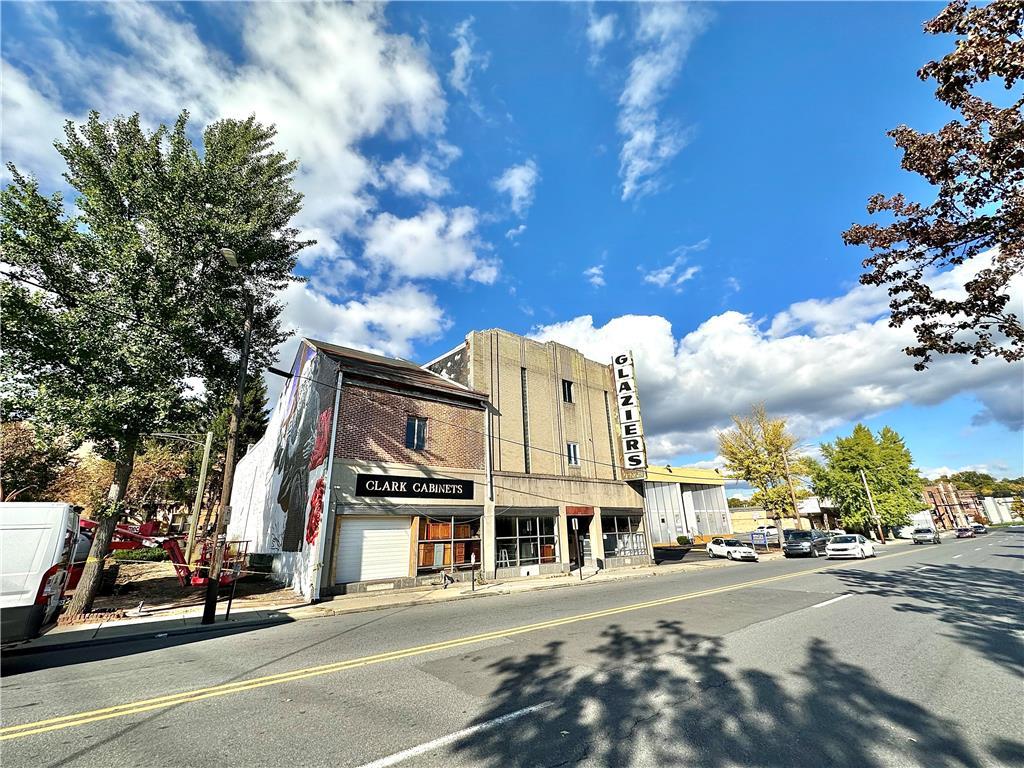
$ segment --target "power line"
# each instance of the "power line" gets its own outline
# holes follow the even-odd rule
[[[165,335],[169,335],[165,327],[125,313],[121,313],[102,305],[82,299],[78,299],[80,304],[140,325],[156,330]],[[5,272],[0,272],[0,274],[9,279],[32,286],[67,301],[59,292],[31,280]]]
[[[519,446],[525,449],[565,457],[562,452],[543,448],[507,438],[502,438],[484,431],[478,430],[431,416],[429,420],[457,428],[495,440]],[[605,466],[624,471],[628,471],[632,469],[622,465],[599,461],[595,459],[587,459],[580,457],[578,460],[600,466]],[[339,389],[333,385],[304,375],[289,374],[291,378],[297,378],[311,381],[327,389],[334,391]]]

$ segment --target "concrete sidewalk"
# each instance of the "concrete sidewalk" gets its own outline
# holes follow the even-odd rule
[[[133,617],[89,624],[59,626],[40,638],[5,653],[36,653],[150,638],[160,638],[194,633],[239,630],[244,628],[369,611],[561,588],[583,587],[614,581],[644,578],[736,565],[725,560],[708,558],[698,550],[694,550],[684,561],[595,572],[585,570],[583,579],[576,573],[544,577],[529,577],[472,585],[458,582],[445,589],[435,586],[391,592],[378,592],[339,596],[314,604],[292,602],[254,606],[233,606],[230,617],[225,620],[226,602],[220,603],[216,623],[209,625],[201,624],[202,606],[197,606],[173,611],[154,609]],[[782,559],[781,553],[761,554],[761,561]]]

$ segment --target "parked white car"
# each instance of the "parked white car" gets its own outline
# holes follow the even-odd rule
[[[709,558],[724,557],[730,560],[751,560],[755,562],[759,562],[759,557],[755,550],[748,544],[737,539],[714,538],[707,545],[706,550]]]
[[[862,559],[876,555],[872,542],[860,534],[846,534],[833,537],[826,547],[826,558],[855,558]]]

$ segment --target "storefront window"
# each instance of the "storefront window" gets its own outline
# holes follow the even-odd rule
[[[612,516],[602,517],[602,522],[604,553],[606,557],[612,557],[643,556],[647,554],[645,536],[641,529],[641,515],[619,516]]]
[[[418,546],[418,573],[425,574],[442,570],[471,568],[474,554],[478,568],[481,562],[480,517],[467,518],[454,517],[421,517],[419,523]]]
[[[555,532],[555,519],[551,517],[495,517],[496,539],[496,555],[498,567],[510,567],[557,562],[557,538]]]

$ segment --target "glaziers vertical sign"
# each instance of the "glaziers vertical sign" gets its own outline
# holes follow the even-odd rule
[[[626,470],[641,470],[647,467],[646,453],[636,384],[634,363],[631,352],[615,355],[613,359],[613,372],[617,398],[621,441]]]

